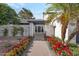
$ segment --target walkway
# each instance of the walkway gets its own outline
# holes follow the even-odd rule
[[[31,48],[30,47],[28,54],[27,52],[27,56],[51,56],[53,54],[51,52],[49,48],[48,49],[48,45],[46,41],[34,41]],[[26,50],[23,55],[25,56],[26,54]],[[54,56],[56,54],[54,53],[53,53]]]

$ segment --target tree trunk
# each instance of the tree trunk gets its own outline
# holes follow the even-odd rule
[[[66,24],[62,24],[61,32],[61,36],[63,41],[63,43],[65,43],[64,39],[65,39],[66,30],[68,25],[68,22],[64,23]]]

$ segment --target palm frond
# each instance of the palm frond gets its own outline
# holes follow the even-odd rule
[[[52,13],[51,15],[50,13],[47,19],[47,23],[49,23],[55,21],[54,18],[59,14],[57,13]]]

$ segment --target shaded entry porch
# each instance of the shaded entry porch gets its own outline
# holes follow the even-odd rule
[[[36,26],[35,27],[35,33],[41,33],[39,32],[43,33],[44,31],[44,30],[43,26],[38,25]]]
[[[35,28],[34,40],[45,40],[45,34],[44,29],[44,25],[36,25]]]

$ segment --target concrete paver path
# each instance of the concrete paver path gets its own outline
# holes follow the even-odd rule
[[[52,53],[50,50],[46,41],[34,41],[31,48],[28,50],[31,51],[27,53],[27,56],[51,56],[52,54]],[[26,53],[25,51],[23,55],[26,55]],[[53,53],[54,56],[56,54],[54,53]]]
[[[30,51],[32,52],[27,54],[29,55],[27,56],[50,56],[51,54],[48,47],[46,42],[44,41],[34,41],[33,43],[33,47],[31,47]]]

